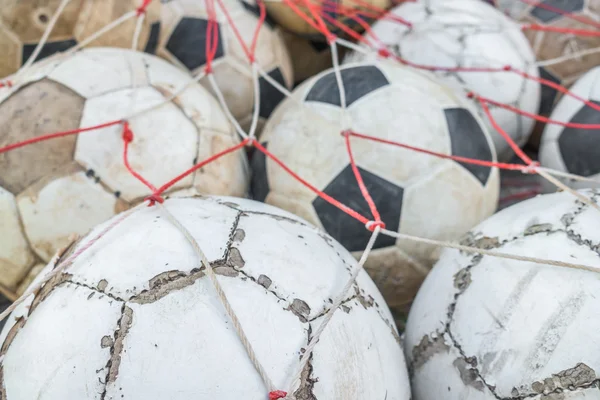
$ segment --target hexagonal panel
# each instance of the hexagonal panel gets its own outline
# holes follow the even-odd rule
[[[134,135],[129,151],[129,161],[132,168],[157,187],[169,181],[192,166],[197,155],[198,131],[196,127],[174,103],[166,103],[149,113],[145,113],[130,120],[130,127]],[[123,159],[122,125],[116,125],[88,132],[80,136],[76,146],[75,159],[87,169],[91,169],[112,191],[119,191],[127,202],[150,194],[151,190],[135,178],[125,167]],[[82,126],[91,126],[108,121],[121,119],[129,114],[163,102],[164,98],[155,88],[143,87],[136,89],[127,89],[100,96],[87,101],[83,112]],[[173,186],[174,189],[190,186],[193,178],[189,175]]]
[[[262,76],[259,79],[260,105],[259,116],[263,118],[268,118],[276,107],[286,96]],[[267,74],[285,88],[286,84],[280,68],[275,68]]]
[[[74,39],[66,39],[68,40],[50,41],[46,42],[36,58],[35,61],[48,57],[56,53],[65,51],[77,45],[77,41]],[[22,62],[25,63],[30,58],[38,44],[39,43],[32,43],[28,44],[24,44],[22,50]]]
[[[206,62],[206,39],[208,32],[208,21],[204,19],[198,18],[184,17],[179,22],[173,31],[166,45],[168,51],[190,70],[203,66]],[[220,25],[216,24],[217,38],[215,59],[222,57],[224,55],[223,42]]]
[[[34,262],[34,257],[30,249],[25,235],[23,234],[15,197],[11,193],[0,187],[0,283],[7,287],[13,288],[26,274],[29,268]]]
[[[70,235],[75,234],[83,235],[96,225],[107,220],[115,214],[125,208],[115,195],[107,192],[93,177],[88,177],[77,164],[73,163],[56,174],[45,177],[26,190],[17,197],[17,204],[22,217],[26,233],[33,249],[44,261],[48,262],[59,248],[68,244]]]
[[[346,107],[348,107],[354,102],[374,91],[389,84],[389,82],[382,72],[375,66],[370,65],[368,66],[360,66],[345,68],[340,71],[345,92]],[[337,79],[334,72],[330,71],[313,82],[313,86],[306,96],[305,101],[312,101],[341,106],[341,102]]]
[[[464,108],[451,108],[444,111],[451,140],[452,150],[452,155],[473,159],[485,161],[493,161],[494,158],[492,150],[482,127],[470,111]],[[485,186],[491,173],[491,168],[474,164],[459,162],[465,168],[478,180]]]
[[[14,93],[0,104],[0,146],[6,145],[34,138],[48,133],[64,131],[79,128],[84,104],[84,99],[71,90],[62,85],[47,79],[39,81],[23,87]],[[0,155],[0,185],[12,193],[17,194],[42,177],[57,170],[72,161],[77,136],[69,136],[25,146]]]
[[[566,127],[559,137],[558,142],[563,161],[568,172],[583,176],[591,176],[600,173],[600,138],[598,137],[600,130],[596,129],[579,129]],[[600,124],[600,113],[587,105],[583,105],[570,121],[574,123],[595,124]],[[590,101],[596,105],[600,105],[600,101]]]
[[[415,236],[439,240],[453,240],[466,232],[481,221],[486,202],[497,202],[497,196],[486,195],[487,191],[463,168],[455,162],[449,162],[441,167],[434,170],[414,184],[410,185],[405,190],[400,225],[400,232]],[[439,255],[440,249],[428,244],[419,243],[399,240],[397,244],[403,251],[430,267]]]
[[[530,12],[530,15],[536,19],[546,24],[562,18],[566,14],[576,13],[582,11],[585,6],[585,0],[544,0],[539,2],[540,5],[535,6]],[[562,12],[553,11],[555,10],[560,11]]]
[[[372,234],[366,229],[365,225],[318,196],[312,203],[325,230],[334,238],[350,251],[357,251],[364,250]],[[373,200],[387,229],[394,231],[398,230],[402,205],[404,189],[370,172],[358,167],[360,173],[367,189]],[[323,192],[366,217],[372,219],[370,208],[363,196],[350,165],[348,165],[330,182]],[[382,235],[378,236],[374,248],[380,248],[392,245],[396,242],[394,238]]]

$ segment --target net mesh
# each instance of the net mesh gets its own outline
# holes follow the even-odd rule
[[[111,126],[122,126],[122,163],[137,180],[147,187],[148,195],[145,199],[150,207],[163,202],[165,193],[177,182],[225,155],[252,147],[288,173],[290,179],[296,180],[327,202],[362,223],[371,234],[370,247],[378,234],[445,247],[460,248],[465,251],[509,258],[514,256],[388,231],[366,186],[353,154],[353,142],[361,140],[372,141],[381,146],[396,146],[435,157],[449,159],[462,163],[496,168],[513,173],[504,180],[504,185],[510,188],[501,200],[501,206],[541,193],[540,180],[530,185],[516,178],[520,175],[536,176],[575,196],[581,201],[599,209],[595,202],[565,185],[558,177],[598,184],[598,180],[541,167],[539,163],[519,147],[494,119],[490,108],[501,108],[545,124],[553,124],[576,129],[600,129],[600,124],[591,124],[557,121],[545,116],[523,111],[513,105],[502,103],[469,90],[468,96],[479,104],[490,123],[508,144],[516,156],[517,162],[495,162],[439,153],[405,143],[378,138],[353,130],[341,123],[338,144],[346,149],[356,183],[370,210],[369,215],[364,215],[343,202],[321,191],[257,141],[258,111],[260,107],[260,77],[286,97],[291,97],[292,93],[260,67],[255,58],[259,30],[268,18],[265,3],[260,0],[251,6],[258,8],[258,22],[251,38],[242,37],[223,0],[197,0],[204,2],[209,18],[206,33],[206,65],[185,85],[176,89],[166,102],[171,101],[193,84],[207,77],[219,102],[241,139],[240,143],[203,160],[166,182],[150,182],[129,163],[130,148],[136,145],[136,135],[128,121],[135,116],[150,112],[163,104],[156,104],[122,119],[62,132],[51,132],[25,141],[12,143],[0,148],[0,154],[19,148],[66,136],[77,135]],[[332,65],[336,74],[342,109],[346,108],[344,86],[342,82],[338,57],[341,48],[367,54],[376,53],[379,57],[421,70],[489,74],[510,73],[552,89],[564,96],[568,96],[599,112],[600,105],[576,95],[563,86],[551,80],[533,76],[510,65],[452,68],[414,63],[398,56],[377,37],[369,23],[379,18],[389,18],[392,22],[411,27],[411,22],[395,16],[385,16],[386,11],[363,0],[352,0],[343,4],[333,1],[281,0],[281,5],[287,7],[300,17],[306,24],[326,38],[332,57]],[[249,129],[244,130],[233,116],[213,75],[213,65],[219,44],[217,10],[225,15],[246,57],[247,67],[251,72],[254,84],[254,109]],[[576,21],[590,29],[552,27],[533,23],[521,24],[522,31],[548,31],[571,36],[598,37],[600,24],[586,17],[565,12],[550,5],[533,0],[519,0],[524,4],[538,7]],[[131,48],[137,49],[146,9],[152,0],[143,0],[138,7],[123,15],[63,54],[67,57],[128,20],[136,20],[136,29],[131,41]],[[48,25],[46,32],[31,56],[16,74],[1,81],[0,90],[10,90],[26,74],[54,28],[60,14],[70,0],[63,0]],[[583,50],[574,49],[569,55],[557,59],[541,61],[538,65],[545,66],[590,55],[600,50],[595,48]],[[293,380],[289,388],[275,388],[269,385],[268,399],[292,398],[297,380]],[[535,259],[539,263],[597,271],[595,267]],[[51,277],[31,288],[6,311],[2,315],[3,319],[19,303]],[[367,247],[355,271],[359,271],[372,248]],[[310,350],[303,354],[298,373],[302,370],[302,365],[310,356]],[[74,261],[72,255],[61,267],[65,268]],[[14,294],[2,288],[7,296],[14,298]],[[365,37],[356,30],[368,32]],[[258,369],[260,362],[253,360]],[[316,334],[312,342],[319,341]]]

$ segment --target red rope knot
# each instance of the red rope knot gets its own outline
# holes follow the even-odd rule
[[[331,46],[332,43],[336,41],[337,37],[337,36],[329,32],[325,35],[326,37],[327,43]]]
[[[348,129],[341,131],[341,135],[346,138],[351,136],[353,132],[349,129]]]
[[[144,200],[149,202],[148,207],[150,207],[154,206],[157,202],[161,204],[165,203],[164,202],[164,198],[161,197],[157,192],[146,198]]]
[[[245,146],[250,147],[254,147],[254,145],[256,142],[256,138],[254,137],[247,137],[243,142]]]
[[[475,97],[475,96],[474,92],[470,91],[466,94],[467,98],[471,99]]]
[[[527,167],[522,168],[522,173],[527,174],[533,174],[537,173],[537,170],[540,165],[540,163],[536,161],[535,161],[526,166]]]
[[[209,63],[207,63],[204,69],[207,75],[211,74],[213,70],[212,69],[212,65],[209,61]]]
[[[514,68],[510,65],[505,65],[503,68],[504,71],[510,71]]]
[[[139,16],[145,13],[148,6],[152,0],[144,0],[141,6],[136,9],[137,15]]]
[[[378,50],[378,53],[381,57],[388,58],[391,56],[391,52],[388,50],[384,48],[382,48]]]
[[[122,137],[125,142],[130,143],[133,141],[134,137],[132,130],[131,130],[128,122],[124,122],[123,125],[123,132]]]
[[[365,225],[368,231],[369,230],[370,232],[374,232],[376,228],[376,227],[380,227],[381,229],[385,229],[386,226],[384,222],[380,220],[376,221],[368,221]]]
[[[287,396],[287,392],[279,390],[276,390],[269,393],[269,400],[276,400],[283,399]]]

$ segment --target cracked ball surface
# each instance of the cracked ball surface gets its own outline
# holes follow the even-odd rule
[[[0,338],[0,398],[9,400],[170,399],[176,400],[203,399],[266,399],[268,391],[248,357],[199,260],[189,242],[158,207],[141,206],[79,256],[72,265],[17,308],[9,318]],[[165,206],[189,231],[209,260],[262,365],[279,390],[287,390],[308,342],[348,279],[356,263],[351,255],[330,237],[292,214],[253,201],[223,196],[167,199]],[[363,270],[321,337],[301,377],[301,384],[294,393],[297,400],[410,399],[408,376],[397,331],[383,297]],[[113,220],[97,227],[69,251],[76,251],[105,229]]]
[[[600,368],[600,354],[597,350],[597,334],[600,323],[598,316],[600,281],[598,273],[588,271],[485,256],[447,249],[422,286],[413,304],[406,328],[405,347],[415,400],[454,399],[485,400],[564,400],[600,398],[600,380],[597,375]],[[536,197],[501,211],[475,228],[463,239],[462,244],[504,253],[579,264],[600,268],[600,213],[565,191]],[[600,200],[600,190],[579,191],[598,204]]]

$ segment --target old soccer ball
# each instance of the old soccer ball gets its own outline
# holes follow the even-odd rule
[[[0,79],[17,71],[31,56],[61,3],[61,0],[2,0],[0,8]],[[68,49],[81,42],[120,17],[135,10],[142,5],[143,0],[70,0],[59,17],[47,41],[38,56],[37,60]],[[157,44],[160,27],[159,17],[160,11],[160,1],[151,1],[146,8],[146,13],[137,48],[153,54]],[[131,48],[136,27],[136,18],[134,17],[105,33],[92,42],[90,46],[106,46]]]
[[[325,37],[322,32],[307,22],[305,17],[317,24],[316,13],[330,32],[339,36],[344,36],[345,32],[336,24],[342,24],[355,31],[362,32],[366,23],[370,23],[380,17],[393,2],[393,0],[363,0],[359,1],[351,0],[328,1],[322,0],[309,0],[311,7],[307,7],[304,1],[290,0],[289,4],[286,0],[268,0],[264,2],[272,18],[285,29],[311,40],[325,41]],[[298,9],[304,16],[297,12],[294,7]]]
[[[600,179],[600,129],[585,129],[566,127],[556,124],[546,124],[542,138],[539,155],[542,166],[585,177]],[[572,93],[590,102],[599,108],[595,109],[587,105],[581,101],[570,96],[565,96],[561,99],[549,118],[563,123],[600,124],[600,68],[596,67],[579,79],[571,89]],[[566,178],[565,183],[576,188],[582,188],[594,186],[598,187],[600,184],[587,181],[578,181]]]
[[[47,133],[66,131],[117,121],[135,113],[139,114],[128,120],[134,137],[129,153],[130,164],[139,174],[158,187],[190,168],[197,163],[240,142],[215,99],[199,85],[193,85],[169,102],[164,102],[192,79],[187,74],[157,57],[129,50],[110,48],[89,48],[71,56],[57,55],[33,65],[29,73],[13,86],[0,90],[0,147],[34,138]],[[92,227],[142,199],[151,192],[128,172],[123,163],[122,124],[30,145],[0,154],[0,283],[14,289],[34,265],[48,261],[72,234],[85,234]],[[247,161],[242,151],[225,156],[186,177],[173,186],[173,190],[196,186],[200,192],[229,195],[244,195],[248,182]],[[157,107],[148,112],[140,113],[150,107]]]
[[[249,60],[236,34],[236,30],[249,49],[256,29],[259,25],[259,9],[255,4],[239,0],[226,0],[222,2],[228,13],[221,10],[219,1],[214,4],[218,25],[216,29],[216,51],[212,67],[215,80],[229,109],[244,130],[248,131],[251,125],[254,109],[255,89],[252,68]],[[179,66],[197,74],[202,73],[207,62],[207,42],[209,15],[205,2],[193,0],[171,0],[163,4],[162,26],[161,35],[157,54]],[[270,20],[266,20],[260,28],[255,53],[257,65],[274,80],[284,87],[291,88],[293,83],[293,74],[291,60],[280,32],[276,30]],[[259,103],[259,112],[258,131],[275,108],[284,97],[283,93],[262,76],[258,75]],[[214,89],[207,76],[199,82],[215,95]]]
[[[1,357],[3,399],[41,398],[49,400],[103,398],[197,400],[266,399],[268,391],[245,351],[199,259],[189,242],[158,207],[140,207],[76,258],[72,266],[52,280],[11,315],[4,330]],[[311,339],[356,266],[356,261],[328,235],[290,214],[249,200],[223,197],[168,199],[164,205],[189,231],[207,257],[262,366],[277,388],[289,391],[290,377],[299,369],[299,360]],[[410,400],[407,372],[397,331],[385,302],[365,271],[361,271],[349,294],[323,332],[302,375],[300,386],[292,389],[297,399],[380,399]],[[106,228],[106,224],[99,226],[73,248],[76,252]]]
[[[435,400],[552,399],[594,399],[598,397],[597,373],[600,369],[600,359],[594,345],[600,323],[597,311],[600,306],[598,272],[593,272],[494,257],[446,249],[421,287],[409,315],[405,336],[405,353],[409,362],[414,400]],[[472,230],[464,239],[463,244],[498,252],[585,265],[600,269],[600,257],[598,253],[600,215],[597,210],[580,202],[570,193],[562,192],[536,197],[499,212]],[[599,203],[600,191],[587,190],[580,193]]]
[[[444,154],[492,161],[496,159],[491,140],[482,122],[471,109],[468,101],[449,88],[440,85],[431,74],[385,62],[365,62],[342,66],[340,73],[344,88],[346,109],[342,107],[335,71],[328,70],[307,81],[295,90],[292,98],[283,101],[266,126],[261,141],[264,146],[296,173],[320,190],[369,218],[371,214],[358,186],[349,161],[342,131],[348,129],[380,139],[390,140]],[[456,162],[398,147],[357,138],[350,138],[358,169],[388,229],[407,234],[445,240],[461,235],[494,211],[498,198],[499,182],[497,169]],[[347,249],[357,255],[364,249],[371,235],[364,225],[327,202],[292,177],[263,153],[257,151],[253,158],[252,192],[255,198],[295,213],[323,228]],[[400,312],[410,302],[423,278],[437,257],[436,249],[432,246],[414,243],[380,235],[367,262],[366,267],[393,309]]]
[[[533,52],[518,25],[500,12],[479,0],[457,0],[447,1],[437,0],[429,3],[425,1],[403,3],[392,10],[389,15],[407,20],[412,26],[407,26],[390,17],[382,19],[374,24],[371,34],[366,34],[365,39],[374,44],[375,50],[383,48],[412,63],[427,67],[439,68],[434,72],[444,83],[460,90],[472,91],[481,96],[532,113],[537,113],[540,99],[540,83],[513,72],[473,72],[468,68],[496,68],[501,70],[506,65],[535,77],[538,73]],[[491,105],[491,114],[500,127],[521,147],[525,144],[533,128],[534,120],[511,111]],[[481,107],[480,103],[476,101],[481,118],[486,122],[492,135],[499,159],[507,162],[514,154],[508,143],[494,127]],[[348,63],[378,57],[376,52],[372,51],[367,55],[357,51],[346,56]],[[464,68],[454,72],[453,68]],[[363,44],[365,50],[370,48]]]

